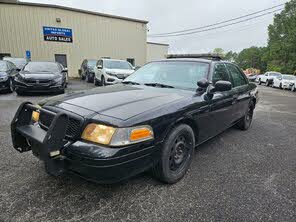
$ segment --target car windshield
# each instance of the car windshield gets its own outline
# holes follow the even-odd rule
[[[276,77],[280,77],[282,75],[279,73],[270,73],[270,76]]]
[[[132,68],[128,62],[127,61],[123,61],[109,60],[104,60],[104,67],[108,69],[132,69]]]
[[[24,71],[30,72],[33,73],[56,73],[60,71],[59,67],[58,67],[57,63],[51,62],[30,62],[24,67]]]
[[[204,78],[206,78],[209,71],[209,63],[195,62],[173,61],[165,62],[155,62],[149,63],[138,70],[133,74],[126,78],[124,82],[133,82],[141,84],[147,84],[152,83],[161,84],[174,87],[174,88],[178,88],[192,90],[196,90],[198,81]]]
[[[6,62],[0,61],[0,71],[7,71],[7,67]]]
[[[283,79],[286,80],[295,80],[296,78],[295,76],[289,75],[283,75]]]
[[[25,65],[27,63],[26,59],[22,58],[5,58],[6,61],[9,61],[13,63],[18,69],[22,69]]]
[[[92,68],[96,65],[97,61],[98,60],[88,60],[87,65],[88,67]]]

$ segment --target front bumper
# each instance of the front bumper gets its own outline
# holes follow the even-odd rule
[[[291,89],[293,85],[294,84],[288,83],[283,83],[282,86],[283,89]]]
[[[20,152],[26,152],[32,150],[33,154],[44,161],[46,170],[49,174],[56,175],[60,175],[67,172],[73,173],[87,179],[101,183],[112,183],[117,182],[135,175],[148,169],[155,164],[156,158],[160,149],[153,142],[149,141],[142,143],[119,148],[113,148],[81,141],[70,141],[65,139],[67,126],[69,119],[68,115],[64,113],[60,113],[56,114],[47,132],[40,128],[38,124],[33,124],[31,120],[32,111],[39,109],[29,103],[23,103],[19,108],[11,124],[11,133],[14,148]],[[42,111],[49,112],[53,112],[42,109]]]
[[[64,88],[62,84],[53,84],[55,83],[47,84],[27,84],[22,82],[16,81],[15,82],[15,90],[21,92],[57,92],[63,90],[63,88]]]
[[[0,91],[3,90],[7,90],[9,87],[9,83],[10,85],[9,80],[5,80],[7,81],[0,82]]]

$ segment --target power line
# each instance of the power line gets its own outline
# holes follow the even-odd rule
[[[281,4],[279,5],[278,5],[262,10],[249,14],[242,16],[231,19],[216,23],[208,25],[195,28],[188,29],[177,31],[164,33],[152,34],[148,36],[151,37],[156,37],[165,36],[173,34],[180,34],[184,32],[188,32],[208,28],[219,25],[230,22],[234,21],[254,15],[267,11],[280,7],[286,4]]]
[[[163,38],[172,37],[188,35],[199,33],[205,32],[213,30],[219,29],[230,26],[241,23],[248,21],[265,16],[282,10],[284,8],[280,8],[282,9],[279,9],[266,13],[253,17],[239,21],[235,22],[220,26],[212,27],[214,28],[204,29],[202,30],[189,32],[176,34],[172,34],[157,36],[150,36],[148,37],[155,38]]]

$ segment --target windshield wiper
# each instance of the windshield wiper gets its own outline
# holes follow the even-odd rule
[[[130,81],[124,81],[121,83],[126,84],[139,85],[141,84],[136,82]]]
[[[143,85],[155,87],[168,88],[176,88],[173,86],[160,83],[146,83]]]

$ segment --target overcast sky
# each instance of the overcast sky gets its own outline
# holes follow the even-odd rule
[[[84,0],[26,0],[32,2],[55,4],[94,11],[123,16],[141,19],[148,20],[149,34],[168,32],[202,26],[233,18],[268,8],[289,1],[287,0],[192,0],[183,0],[181,1],[169,0]],[[222,29],[188,36],[165,38],[149,38],[148,41],[170,43],[170,53],[188,53],[209,52],[218,47],[227,51],[231,50],[238,51],[251,46],[265,46],[267,43],[267,26],[273,22],[273,15],[268,15],[257,19]]]

